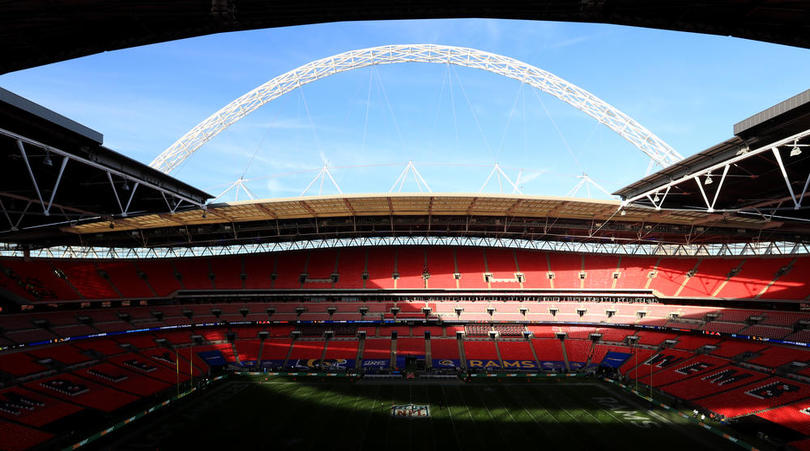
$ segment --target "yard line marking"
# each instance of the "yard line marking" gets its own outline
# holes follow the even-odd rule
[[[373,414],[375,409],[374,409],[378,402],[379,386],[376,386],[375,389],[374,396],[369,398],[365,398],[358,396],[358,398],[362,399],[371,403],[366,410],[365,420],[364,425],[358,448],[362,447],[367,435],[368,425]],[[379,401],[381,405],[383,401]]]
[[[444,385],[441,385],[443,400],[449,415],[449,417],[456,441],[456,446],[457,444],[458,449],[462,449],[462,445],[459,439],[458,431],[457,430],[453,416],[452,411],[449,406],[448,398],[447,398]]]
[[[483,395],[477,390],[474,391],[476,395],[484,406],[491,420],[495,422],[499,422],[494,415],[493,415],[486,402]],[[508,437],[504,437],[503,432],[501,428],[496,429],[498,435],[503,439],[508,439]],[[488,387],[491,388],[493,387]]]

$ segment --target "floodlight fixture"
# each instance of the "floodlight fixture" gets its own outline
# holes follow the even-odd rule
[[[798,145],[798,139],[795,139],[793,145],[789,155],[790,157],[794,157],[800,155],[802,152]]]

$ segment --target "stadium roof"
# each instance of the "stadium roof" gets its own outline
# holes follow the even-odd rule
[[[537,196],[476,194],[393,194],[343,195],[294,198],[210,204],[205,211],[197,209],[170,214],[157,213],[64,226],[30,240],[14,241],[26,247],[37,248],[60,245],[131,247],[200,246],[296,241],[314,239],[392,236],[445,236],[515,238],[531,240],[618,241],[629,243],[716,243],[747,242],[752,240],[793,241],[807,239],[806,235],[798,236],[789,223],[768,222],[760,219],[692,211],[659,211],[650,208],[628,207],[621,213],[621,202]]]
[[[600,1],[546,0],[527,2],[520,0],[473,0],[440,2],[420,0],[392,2],[379,1],[371,2],[354,0],[337,2],[313,1],[308,2],[249,0],[106,1],[102,0],[68,1],[19,0],[3,3],[0,10],[0,73],[7,72],[105,51],[220,32],[340,21],[431,18],[495,18],[607,23],[731,36],[810,48],[810,2],[802,0],[783,2],[765,2],[750,0],[685,1],[675,0],[604,0]]]
[[[735,124],[734,128],[735,136],[721,143],[687,158],[615,192],[630,203],[655,208],[722,212],[739,216],[755,216],[765,219],[790,220],[800,222],[810,228],[810,209],[802,207],[803,195],[808,189],[810,169],[810,89]]]
[[[116,215],[199,208],[212,196],[103,146],[103,136],[99,133],[8,91],[0,89],[0,155],[4,158],[0,167],[0,241],[34,240],[48,228],[64,224],[95,220]]]

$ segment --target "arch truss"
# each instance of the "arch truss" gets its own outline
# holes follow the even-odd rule
[[[299,87],[338,73],[376,65],[394,64],[412,62],[442,64],[450,64],[483,70],[517,80],[550,94],[582,111],[613,130],[644,153],[657,165],[666,167],[684,158],[662,140],[629,116],[587,91],[553,74],[524,62],[508,57],[470,48],[429,44],[410,44],[406,45],[390,45],[349,51],[311,62],[274,78],[230,103],[194,127],[151,162],[151,166],[168,174],[203,145],[228,127],[267,103]]]

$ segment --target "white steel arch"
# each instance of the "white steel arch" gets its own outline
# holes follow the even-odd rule
[[[675,150],[632,118],[585,90],[544,70],[512,58],[470,48],[428,44],[410,44],[406,45],[390,45],[349,51],[311,62],[274,78],[230,103],[197,125],[153,160],[149,165],[166,173],[170,172],[203,145],[225,129],[265,104],[301,86],[338,73],[375,65],[392,64],[411,62],[450,64],[484,70],[520,81],[550,94],[584,112],[613,130],[643,152],[657,164],[664,168],[684,158]]]

